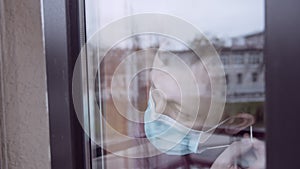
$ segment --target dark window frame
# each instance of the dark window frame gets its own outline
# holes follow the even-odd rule
[[[44,28],[46,62],[48,96],[49,118],[51,158],[51,169],[91,169],[90,149],[91,141],[84,132],[78,120],[74,109],[72,97],[72,75],[74,66],[82,45],[83,45],[85,37],[83,24],[84,22],[84,0],[54,0],[56,1],[43,0]]]
[[[300,80],[299,76],[300,68],[298,64],[300,61],[300,50],[299,46],[300,38],[300,18],[299,20],[300,12],[299,8],[300,4],[300,1],[290,0],[266,0],[266,23],[265,46],[266,82],[266,130],[267,169],[299,169],[299,164],[300,136],[298,136],[300,128],[299,122],[300,116],[299,112],[300,108],[299,99],[300,101],[300,95],[297,91],[300,85]]]

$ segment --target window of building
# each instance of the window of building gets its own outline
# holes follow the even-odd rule
[[[242,54],[238,54],[240,55],[236,55],[235,58],[235,63],[238,64],[244,64],[244,58]]]
[[[226,84],[229,84],[229,75],[227,73],[225,76],[226,80]]]
[[[237,82],[238,84],[242,84],[243,78],[243,77],[242,73],[238,73],[237,76]]]
[[[257,82],[258,78],[258,74],[259,73],[255,72],[253,73],[252,74],[252,82]]]
[[[255,53],[251,53],[248,59],[249,64],[259,64],[261,59],[259,58],[263,56],[260,54]]]

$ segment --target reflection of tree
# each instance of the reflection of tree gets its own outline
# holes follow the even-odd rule
[[[191,48],[198,51],[203,56],[209,56],[214,53],[213,49],[210,47],[208,46],[213,45],[217,49],[217,51],[221,49],[221,45],[222,47],[224,44],[224,42],[220,39],[216,37],[211,38],[210,37],[211,41],[207,38],[203,36],[196,36],[191,42]]]

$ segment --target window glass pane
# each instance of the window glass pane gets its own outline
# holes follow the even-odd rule
[[[86,0],[86,32],[88,41],[87,50],[87,59],[89,90],[89,115],[91,134],[93,139],[92,154],[93,168],[205,168],[216,167],[223,160],[233,166],[245,168],[254,166],[256,161],[263,161],[265,153],[258,157],[252,145],[259,144],[263,149],[265,132],[264,118],[264,108],[265,92],[263,51],[264,47],[264,0],[227,0],[223,1],[215,0],[168,0],[164,1],[124,0]],[[228,154],[235,142],[240,146]],[[251,141],[245,143],[240,140]],[[192,30],[197,30],[195,34]]]

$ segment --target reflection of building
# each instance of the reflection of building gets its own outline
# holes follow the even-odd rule
[[[227,102],[231,103],[244,102],[264,102],[264,73],[263,54],[264,36],[262,32],[258,33],[245,36],[233,38],[228,40],[217,39],[217,38],[211,40],[219,54],[224,66],[225,71],[226,75],[227,87]],[[194,55],[191,50],[186,50],[184,51],[176,51],[173,53],[183,58]],[[201,46],[200,42],[197,44]]]
[[[221,49],[220,56],[223,63],[226,74],[227,86],[227,102],[259,102],[264,101],[264,75],[263,52],[263,32],[255,34],[237,38],[233,38],[232,41],[231,46],[227,47]]]

